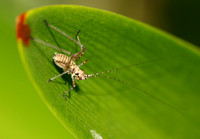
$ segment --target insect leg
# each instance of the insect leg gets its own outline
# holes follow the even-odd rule
[[[74,54],[71,56],[69,61],[66,67],[69,67],[71,63],[72,59],[73,61],[74,59],[76,64],[77,62],[80,58],[82,55],[83,51],[85,51],[85,49],[84,49],[80,51],[75,54]],[[86,59],[85,63],[82,64],[82,65],[86,63],[87,61]]]
[[[76,34],[77,39],[80,44],[80,40],[78,35],[80,32],[80,30],[78,30]]]
[[[80,42],[74,39],[70,36],[62,31],[56,27],[48,23],[47,20],[44,19],[45,24],[49,27],[55,30],[69,39],[77,44],[82,48],[83,46]]]
[[[73,86],[74,89],[76,85],[75,83],[74,74],[71,75]]]
[[[84,49],[76,53],[71,55],[70,59],[67,66],[69,66],[71,64],[71,60],[73,60],[74,62],[74,59],[76,64],[77,62],[80,58],[82,55],[82,54],[86,49],[84,47]]]
[[[86,63],[88,60],[83,61],[80,65],[79,63],[78,67],[79,67]]]
[[[72,87],[68,90],[65,92],[64,92],[63,96],[65,99],[65,95],[70,91],[74,89],[76,85],[75,83],[74,74],[71,75],[73,86],[74,87]]]
[[[75,60],[75,63],[82,57],[83,53],[86,49],[84,46],[83,50],[80,51],[74,54],[73,55],[73,60]]]
[[[70,89],[63,93],[63,97],[66,98],[65,95],[70,91],[74,89],[72,86]]]
[[[54,77],[49,79],[48,82],[49,82],[65,74],[69,72],[70,71],[64,71],[64,72]]]
[[[80,39],[78,35],[80,32],[80,30],[78,30],[76,36],[79,43],[81,44]],[[83,45],[80,46],[81,48],[82,51],[84,48],[84,46]],[[83,56],[83,51],[82,54]]]

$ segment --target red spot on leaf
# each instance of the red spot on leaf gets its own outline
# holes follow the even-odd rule
[[[26,23],[26,13],[21,14],[23,15],[18,16],[16,23],[16,29],[17,35],[17,39],[21,39],[24,45],[27,46],[29,45],[30,41],[30,32],[31,34],[30,28]]]

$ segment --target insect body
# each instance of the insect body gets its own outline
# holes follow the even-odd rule
[[[86,75],[84,71],[80,69],[80,65],[81,66],[87,62],[87,60],[83,61],[81,64],[77,65],[76,64],[76,63],[80,58],[83,54],[83,53],[86,49],[81,43],[78,34],[81,31],[78,31],[76,37],[77,35],[77,40],[75,40],[71,37],[54,26],[50,24],[45,20],[44,21],[48,28],[49,27],[57,31],[65,36],[80,46],[81,50],[82,51],[76,52],[78,53],[72,54],[69,58],[68,56],[64,54],[60,54],[56,53],[55,54],[53,58],[54,62],[58,67],[62,68],[64,72],[48,80],[49,81],[51,81],[65,74],[70,74],[72,79],[73,85],[73,87],[72,87],[64,93],[64,97],[65,95],[65,94],[74,88],[75,88],[76,84],[75,85],[75,80],[84,80],[88,78],[89,77],[95,76],[97,74]],[[55,49],[56,47],[42,41],[41,40],[32,38],[34,40],[39,43],[45,44],[46,45],[50,47]],[[65,53],[69,54],[69,52],[63,51],[61,48],[60,50],[61,52],[65,52]]]
[[[87,60],[83,61],[81,64],[77,65],[76,62],[81,58],[84,53],[84,52],[86,49],[81,43],[78,35],[80,31],[78,31],[76,35],[77,39],[78,40],[76,40],[71,37],[54,26],[50,24],[45,20],[44,21],[48,28],[50,27],[63,35],[80,46],[81,49],[82,50],[74,54],[71,54],[71,52],[69,52],[60,48],[57,48],[57,47],[38,39],[31,36],[31,39],[36,42],[52,48],[72,56],[68,57],[67,55],[63,54],[55,53],[53,59],[55,64],[59,67],[63,69],[63,73],[60,74],[54,77],[49,79],[48,82],[49,82],[65,74],[70,74],[72,79],[73,85],[73,86],[62,95],[65,96],[65,94],[73,89],[76,85],[75,80],[85,80],[89,78],[96,77],[100,77],[117,80],[117,81],[121,81],[107,76],[103,76],[99,75],[102,74],[114,71],[120,70],[122,68],[116,69],[114,69],[98,73],[97,73],[86,75],[84,71],[80,69],[80,65],[81,66],[87,62]]]
[[[161,103],[168,106],[169,107],[182,114],[184,114],[182,112],[177,109],[173,106],[163,101],[147,92],[133,85],[128,82],[115,78],[113,78],[108,76],[100,75],[102,74],[119,70],[133,66],[140,65],[141,63],[136,64],[133,64],[131,65],[113,69],[102,72],[87,75],[84,71],[80,69],[80,65],[81,66],[87,62],[87,60],[83,61],[82,63],[78,65],[76,64],[77,62],[81,57],[86,49],[81,43],[78,35],[79,31],[78,31],[76,36],[77,38],[77,40],[76,40],[71,37],[54,26],[48,23],[47,22],[45,19],[44,21],[48,28],[50,27],[63,35],[80,46],[81,49],[82,50],[74,54],[70,54],[72,53],[57,47],[38,39],[31,36],[31,39],[36,42],[52,48],[60,51],[69,55],[71,56],[68,56],[64,54],[59,53],[55,53],[53,57],[54,63],[59,67],[63,69],[63,73],[60,74],[48,80],[49,81],[51,81],[65,74],[70,74],[72,79],[73,85],[72,87],[63,94],[65,98],[65,94],[75,88],[76,84],[75,85],[75,80],[85,80],[92,77],[100,77],[115,80],[128,85],[151,97],[154,99],[155,99]],[[154,58],[154,60],[150,60],[143,62],[142,63],[145,63],[151,62],[155,60]]]
[[[55,53],[54,58],[53,56],[54,62],[56,65],[64,70],[65,73],[66,71],[69,75],[70,73],[73,81],[73,87],[75,87],[74,76],[76,80],[85,80],[87,76],[87,75],[84,74],[86,73],[79,68],[80,66],[81,65],[76,65],[76,63],[67,56],[63,54],[59,54]],[[84,63],[80,64],[82,65],[87,62],[85,60]]]

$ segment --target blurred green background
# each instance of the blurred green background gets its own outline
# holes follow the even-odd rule
[[[0,43],[1,49],[0,54],[1,64],[0,73],[1,77],[0,84],[1,88],[0,97],[0,139],[6,139],[27,138],[31,139],[40,138],[42,139],[47,138],[56,138],[60,139],[67,138],[73,138],[73,136],[67,131],[65,129],[51,113],[42,101],[30,82],[26,74],[19,56],[15,36],[15,18],[23,12],[33,8],[54,4],[64,4],[83,5],[111,11],[136,19],[171,33],[196,45],[200,45],[200,17],[199,13],[200,1],[198,0],[121,0],[49,0],[36,0],[32,1],[24,0],[1,0],[0,5],[0,13],[1,17],[0,22]]]

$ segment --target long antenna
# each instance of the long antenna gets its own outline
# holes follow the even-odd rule
[[[138,63],[133,64],[126,66],[124,66],[117,68],[105,71],[92,74],[86,75],[87,78],[90,78],[97,75],[105,74],[106,73],[118,71],[124,69],[130,68],[136,66],[137,66],[148,63],[159,60],[164,59],[164,57],[160,57],[158,58],[159,57],[152,59],[148,60]]]
[[[118,78],[111,77],[109,76],[99,75],[95,75],[89,78],[95,77],[98,77],[105,78],[117,81],[127,85],[134,88],[142,93],[143,93],[148,96],[149,96],[154,99],[161,103],[162,104],[163,104],[174,110],[179,113],[183,115],[186,115],[184,113],[175,107],[164,101],[155,96],[148,92],[139,88],[132,84],[126,81],[118,79]]]

